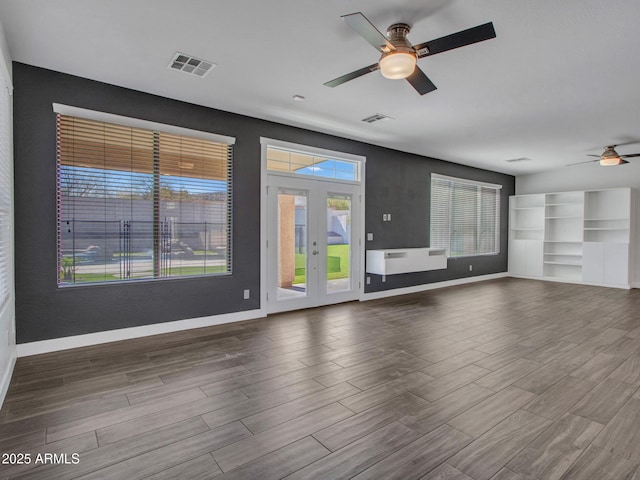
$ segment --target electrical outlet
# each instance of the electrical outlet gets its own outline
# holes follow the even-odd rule
[[[470,263],[469,267],[469,271],[472,271],[473,269],[473,267]]]
[[[387,215],[387,221],[391,221],[391,215],[389,212]]]
[[[249,289],[245,289],[244,292],[244,298],[245,300],[250,299],[250,291]]]
[[[373,233],[367,233],[367,241],[373,241]]]
[[[386,275],[382,275],[382,282],[385,283],[386,281]]]
[[[372,277],[368,276],[366,278],[366,284],[369,285],[371,284],[371,278]]]

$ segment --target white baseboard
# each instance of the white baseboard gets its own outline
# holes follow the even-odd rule
[[[572,284],[593,286],[609,288],[615,288],[628,290],[632,288],[640,288],[640,284],[631,283],[628,285],[617,285],[593,282],[587,282],[580,280],[571,279],[567,279],[559,277],[554,277],[546,276],[538,277],[515,274],[509,274],[510,277],[515,278],[534,280],[545,281],[560,283],[568,283]]]
[[[369,293],[365,293],[361,296],[360,301],[365,301],[395,296],[420,292],[430,290],[477,282],[507,277],[509,276],[507,272],[502,272],[502,273],[483,275],[433,283],[393,289]]]
[[[0,382],[0,409],[2,406],[5,398],[9,387],[13,372],[15,364],[16,359],[15,348],[10,358],[6,368],[2,375]]]
[[[255,319],[266,317],[266,312],[260,309],[181,320],[156,324],[127,328],[87,334],[26,343],[17,345],[17,357],[22,357],[111,342],[185,330]]]
[[[631,287],[632,288],[640,288],[640,282],[632,282]]]

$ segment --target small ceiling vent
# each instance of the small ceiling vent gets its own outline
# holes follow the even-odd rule
[[[507,163],[511,163],[522,162],[530,161],[533,159],[525,157],[521,157],[519,158],[510,159],[506,160]]]
[[[180,71],[203,78],[215,67],[215,63],[198,58],[177,52],[174,56],[168,66],[168,68]]]
[[[370,123],[379,122],[377,121],[393,120],[393,118],[382,114],[377,113],[375,114],[370,116],[363,119],[362,120],[363,122]]]

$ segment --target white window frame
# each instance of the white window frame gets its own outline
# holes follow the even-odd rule
[[[267,148],[271,147],[298,152],[350,161],[358,163],[357,181],[350,181],[319,177],[306,177],[321,181],[331,181],[337,183],[360,184],[360,212],[361,218],[359,235],[360,239],[364,238],[365,218],[365,210],[366,156],[358,155],[315,147],[307,145],[294,143],[267,137],[260,137],[261,151],[261,182],[260,233],[261,239],[260,268],[261,290],[260,294],[261,304],[260,313],[267,316],[267,206],[267,178],[268,174],[267,163]],[[365,256],[365,245],[363,239],[360,244],[360,271],[353,274],[357,276],[359,282],[360,300],[365,300],[364,287],[360,284],[364,274]],[[282,176],[303,177],[305,175],[287,173],[277,173]]]
[[[262,137],[261,142],[264,160],[262,168],[266,174],[273,174],[281,176],[288,176],[296,178],[308,178],[323,181],[360,185],[364,183],[364,172],[366,157],[309,146]],[[284,152],[315,156],[331,160],[336,160],[354,164],[355,172],[355,180],[350,180],[304,174],[296,172],[291,172],[275,170],[269,170],[267,167],[267,151],[270,147]]]
[[[14,237],[13,214],[13,177],[12,120],[12,85],[8,72],[3,68],[0,74],[0,87],[3,98],[0,124],[2,127],[0,133],[0,186],[2,198],[0,202],[0,214],[4,218],[0,225],[0,314],[4,314],[7,310],[12,310],[14,266],[14,252],[13,247]],[[0,54],[0,60],[4,66],[4,60]]]
[[[218,134],[190,129],[171,125],[102,112],[62,104],[52,103],[54,114],[69,116],[153,131],[164,132],[172,134],[207,140],[232,146],[235,144],[235,138]],[[61,283],[58,278],[58,288],[76,288],[85,286],[139,282],[153,282],[191,278],[217,276],[232,276],[233,236],[233,207],[232,202],[229,207],[228,222],[228,271],[214,274],[182,275],[152,278],[132,279],[125,279],[103,282]],[[233,179],[231,170],[229,176],[230,199],[233,199]]]

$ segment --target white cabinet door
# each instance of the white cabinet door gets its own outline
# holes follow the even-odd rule
[[[629,286],[629,245],[625,243],[593,242],[585,242],[583,245],[583,281],[591,283],[608,285],[625,286]]]
[[[602,242],[585,242],[583,245],[583,262],[582,269],[583,281],[587,282],[600,284],[604,282],[605,250],[605,244]]]
[[[543,242],[538,240],[512,240],[509,253],[509,272],[514,275],[518,275],[536,277],[542,276],[543,266]]]
[[[629,279],[628,269],[629,261],[629,245],[621,243],[606,243],[605,248],[604,261],[605,259],[604,270],[604,281],[606,284],[617,285],[629,285]]]
[[[526,258],[527,240],[514,240],[509,243],[509,272],[513,275],[526,275]]]
[[[533,240],[527,240],[526,259],[526,275],[530,276],[539,277],[543,276],[544,247],[543,241]]]

